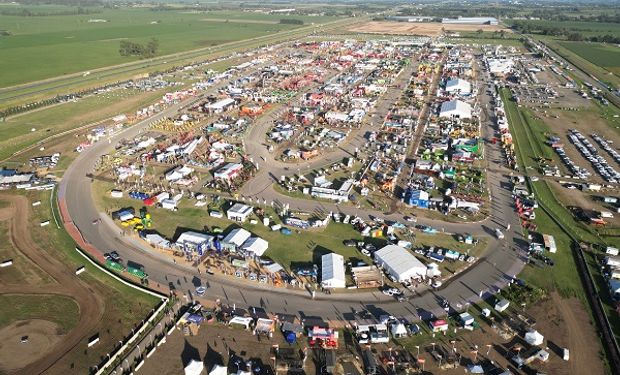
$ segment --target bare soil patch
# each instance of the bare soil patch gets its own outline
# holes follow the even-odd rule
[[[34,319],[35,320],[22,320],[14,322],[6,327],[0,329],[0,363],[0,373],[12,374],[23,368],[25,364],[38,360],[48,355],[57,343],[62,340],[63,336],[58,334],[59,330],[58,325],[50,321]],[[20,343],[22,336],[28,336],[28,342],[24,343]]]
[[[476,31],[480,29],[491,32],[504,30],[509,32],[509,30],[497,25],[479,25],[457,24],[427,23],[414,23],[400,22],[378,21],[373,21],[362,24],[358,24],[349,28],[348,31],[361,33],[382,34],[407,35],[438,36],[442,31],[442,28],[451,31]]]
[[[70,296],[79,304],[80,318],[74,329],[53,345],[46,346],[50,348],[44,356],[25,356],[19,364],[24,373],[32,374],[46,371],[92,333],[99,323],[104,311],[104,303],[100,296],[93,293],[91,288],[77,277],[74,272],[59,260],[50,256],[37,246],[31,235],[30,228],[30,204],[26,197],[18,195],[1,194],[0,199],[10,203],[8,210],[11,212],[8,222],[10,226],[10,240],[21,253],[56,281],[58,285],[42,286],[0,284],[0,294],[52,294]],[[0,334],[0,342],[5,342],[4,337]]]

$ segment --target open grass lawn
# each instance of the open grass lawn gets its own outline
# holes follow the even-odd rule
[[[238,224],[226,219],[219,219],[209,216],[207,207],[197,208],[187,201],[179,206],[179,212],[173,213],[165,209],[149,207],[149,211],[152,215],[153,223],[152,229],[173,240],[184,231],[189,230],[208,231],[216,227],[223,229],[225,233],[240,226],[269,242],[269,248],[265,255],[289,270],[296,267],[313,263],[320,264],[320,258],[323,254],[334,252],[343,255],[346,260],[371,262],[371,259],[365,256],[355,247],[348,247],[343,244],[344,240],[352,239],[357,241],[364,239],[359,232],[354,229],[352,225],[339,223],[330,223],[326,228],[294,231],[289,237],[264,226],[260,220],[258,224]],[[450,235],[446,234],[427,235],[416,233],[416,240],[414,246],[431,245],[458,250],[465,252],[469,249],[471,255],[477,255],[486,248],[486,241],[481,241],[477,246],[465,245],[460,243]],[[119,199],[111,198],[109,194],[112,184],[98,181],[94,183],[93,193],[98,206],[103,210],[109,212],[128,206],[134,207],[138,211],[143,205],[139,201],[123,198]],[[371,242],[379,248],[387,242],[382,238],[366,238],[366,242]],[[280,223],[279,219],[272,209],[268,208],[265,212],[272,217],[272,221]],[[212,209],[217,209],[223,213],[227,207],[222,208],[211,205]]]
[[[14,247],[9,237],[9,221],[0,221],[0,260],[4,260],[13,259],[13,265],[3,269],[0,273],[0,283],[5,285],[14,284],[27,285],[25,284],[38,285],[51,282],[52,280],[44,271],[34,264],[24,255]],[[0,206],[5,202],[0,200]]]
[[[468,45],[500,45],[507,46],[522,47],[523,43],[519,39],[513,38],[504,38],[484,37],[485,36],[478,37],[474,35],[472,36],[458,38],[450,37],[444,40],[449,43],[454,43]]]
[[[64,334],[70,331],[77,323],[79,319],[79,308],[76,302],[71,298],[63,296],[51,295],[0,295],[0,328],[4,327],[18,320],[40,319],[50,321],[56,323],[61,331],[60,334]]]
[[[154,92],[142,92],[134,90],[118,90],[110,92],[91,96],[76,101],[65,103],[10,118],[0,125],[0,160],[7,158],[14,153],[53,135],[73,129],[123,113],[130,113],[153,102],[162,95],[165,90],[161,90]]]
[[[547,253],[545,254],[554,260],[555,264],[553,267],[546,266],[542,267],[531,265],[526,266],[520,275],[526,281],[547,291],[557,290],[562,296],[566,297],[575,296],[585,300],[585,294],[572,251],[570,238],[560,229],[544,211],[539,209],[536,214],[536,222],[539,233],[550,234],[554,236],[558,250],[555,254]]]
[[[116,9],[102,9],[101,13],[84,15],[29,17],[0,15],[0,30],[11,32],[10,36],[0,38],[0,48],[3,52],[0,61],[0,87],[9,86],[81,71],[138,60],[138,57],[122,57],[118,52],[121,39],[144,44],[153,37],[159,40],[159,55],[168,54],[266,35],[296,28],[301,25],[278,24],[281,18],[301,19],[306,24],[327,22],[336,18],[268,15],[231,11],[224,11],[200,13],[177,10],[156,11],[146,8],[123,8]],[[92,20],[104,20],[107,22],[92,22]],[[227,23],[226,19],[235,20]],[[205,19],[220,19],[211,21]]]
[[[594,64],[614,72],[617,74],[620,72],[620,47],[601,43],[579,42],[571,42],[566,41],[558,43],[562,46]]]

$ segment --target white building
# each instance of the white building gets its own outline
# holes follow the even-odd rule
[[[325,188],[314,186],[311,189],[310,195],[314,197],[332,200],[340,202],[347,202],[349,199],[349,195],[350,191],[353,186],[354,180],[350,179],[345,181],[339,189]]]
[[[181,248],[185,248],[196,249],[199,247],[209,246],[212,242],[214,238],[212,235],[192,231],[188,231],[181,234],[176,241],[176,245]]]
[[[512,59],[489,59],[487,60],[489,72],[494,75],[498,75],[502,76],[507,74],[513,69],[514,63]]]
[[[374,253],[375,260],[379,266],[383,268],[385,272],[395,280],[399,282],[407,281],[412,278],[422,278],[426,276],[427,267],[413,255],[405,249],[396,245],[388,245]]]
[[[231,98],[226,98],[216,102],[205,105],[205,110],[212,113],[220,113],[226,111],[236,104],[235,100]]]
[[[329,253],[322,256],[322,270],[321,284],[323,288],[342,288],[346,287],[345,276],[344,257],[335,253]]]
[[[238,222],[245,222],[250,215],[254,212],[252,207],[241,203],[235,203],[226,213],[228,219]]]
[[[236,228],[230,232],[223,240],[223,242],[229,244],[233,244],[238,247],[240,247],[251,237],[251,233],[246,230],[242,228]]]
[[[498,25],[498,21],[497,18],[491,17],[463,17],[459,16],[458,18],[442,18],[442,24],[461,24],[482,25]]]
[[[454,78],[447,81],[445,91],[451,94],[458,94],[466,96],[471,94],[471,85],[468,81],[458,78]]]
[[[471,119],[472,115],[472,107],[467,103],[457,99],[458,100],[454,100],[443,102],[441,106],[439,117],[450,118]]]
[[[268,248],[268,242],[260,237],[252,237],[243,243],[242,248],[245,252],[252,253],[256,256],[261,256],[265,253]]]
[[[217,180],[222,180],[228,182],[237,177],[243,168],[243,165],[239,163],[228,163],[214,173],[214,178]]]

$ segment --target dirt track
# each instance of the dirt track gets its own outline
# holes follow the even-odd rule
[[[104,301],[85,283],[75,275],[75,271],[50,254],[40,249],[32,239],[29,230],[32,224],[30,220],[30,204],[26,197],[16,195],[0,194],[0,199],[10,203],[9,207],[0,209],[0,220],[9,220],[9,229],[11,242],[21,253],[46,272],[52,278],[56,281],[57,285],[48,286],[0,285],[0,294],[53,294],[64,295],[75,299],[79,306],[80,312],[80,318],[76,326],[56,344],[50,350],[45,356],[30,363],[23,363],[23,367],[15,373],[34,374],[49,372],[54,372],[52,367],[55,363],[89,336],[93,334],[104,312]]]

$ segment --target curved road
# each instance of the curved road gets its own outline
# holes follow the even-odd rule
[[[193,268],[173,263],[171,259],[153,251],[138,240],[121,236],[120,230],[106,214],[98,211],[93,200],[88,174],[94,171],[95,163],[101,155],[113,152],[114,146],[118,141],[138,135],[153,121],[172,115],[182,106],[186,106],[196,98],[173,106],[154,116],[135,125],[105,141],[100,141],[80,154],[65,173],[59,187],[58,200],[65,203],[71,219],[87,242],[103,253],[115,249],[126,259],[143,265],[152,282],[164,285],[174,283],[176,289],[191,294],[198,282],[208,286],[206,298],[219,298],[225,303],[266,308],[270,312],[296,313],[302,316],[317,316],[334,321],[355,319],[352,313],[365,309],[376,314],[385,312],[411,319],[428,318],[431,313],[437,316],[445,314],[438,302],[445,298],[455,306],[478,301],[480,296],[495,292],[520,272],[524,264],[517,246],[525,243],[517,232],[509,231],[504,241],[497,241],[493,236],[494,228],[510,224],[512,228],[520,228],[519,220],[514,210],[510,193],[508,171],[495,167],[487,174],[492,198],[491,217],[480,223],[451,223],[420,218],[420,223],[442,228],[447,232],[465,233],[490,236],[490,249],[476,264],[447,282],[437,291],[426,290],[414,296],[408,302],[400,303],[377,292],[338,293],[330,295],[317,294],[314,301],[305,290],[277,289],[259,284],[251,284],[228,277],[199,275]],[[262,146],[250,146],[265,138],[258,125],[246,139],[249,154],[257,159],[261,156],[265,158],[255,179],[243,193],[247,197],[274,200],[282,204],[288,203],[293,210],[316,211],[337,211],[366,217],[370,214],[390,219],[402,220],[403,212],[390,215],[331,204],[287,197],[274,191],[272,185],[273,177],[295,174],[297,167],[275,161]],[[501,165],[500,146],[486,143],[486,161]],[[483,135],[487,140],[494,134],[488,120],[484,122]],[[336,160],[348,150],[344,147],[328,155],[327,159]],[[300,168],[311,168],[329,162],[325,159],[298,166]],[[357,142],[362,142],[361,133],[347,145],[354,148]],[[102,217],[102,225],[92,225],[94,217]]]

